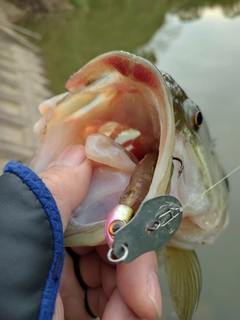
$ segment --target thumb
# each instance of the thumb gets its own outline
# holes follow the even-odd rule
[[[71,213],[81,204],[88,190],[90,182],[92,169],[90,160],[87,159],[85,155],[84,147],[78,145],[74,145],[66,148],[50,166],[38,176],[41,178],[52,194],[57,204],[61,217],[63,225],[63,231],[65,231],[70,218]]]

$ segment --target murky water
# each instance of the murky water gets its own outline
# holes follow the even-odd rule
[[[77,11],[51,15],[32,17],[22,22],[25,26],[37,31],[43,35],[43,39],[39,44],[43,51],[49,76],[52,82],[52,90],[56,93],[63,91],[65,82],[71,74],[92,58],[104,52],[112,50],[124,50],[143,55],[153,61],[160,69],[168,72],[183,88],[192,100],[200,106],[208,123],[212,136],[215,140],[218,153],[228,173],[240,164],[240,57],[240,3],[235,1],[209,1],[210,5],[206,6],[204,1],[196,1],[197,5],[191,4],[185,5],[185,1],[122,1],[93,1],[84,1]],[[229,226],[214,245],[203,247],[197,250],[202,269],[203,279],[203,286],[199,308],[194,318],[210,320],[221,319],[235,320],[240,318],[239,300],[240,296],[240,280],[239,276],[240,264],[240,208],[239,194],[240,184],[240,170],[230,177],[230,221]],[[163,269],[160,276],[163,294],[163,319],[177,319],[170,301]]]

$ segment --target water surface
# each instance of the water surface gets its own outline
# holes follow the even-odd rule
[[[227,173],[240,164],[240,106],[239,102],[240,92],[240,42],[239,38],[240,30],[240,3],[236,1],[209,1],[207,6],[204,1],[194,1],[190,4],[183,1],[95,1],[85,1],[76,11],[45,16],[37,16],[26,19],[22,24],[42,34],[44,39],[38,44],[42,49],[49,77],[52,82],[52,91],[56,93],[64,91],[64,84],[70,75],[91,59],[100,54],[112,50],[124,50],[140,54],[154,62],[158,68],[167,72],[182,86],[192,100],[199,105],[209,126],[210,132],[215,141],[217,151]],[[222,234],[214,245],[197,249],[202,269],[203,279],[203,286],[199,308],[194,319],[217,320],[225,319],[232,320],[240,319],[239,301],[240,297],[240,279],[239,275],[240,265],[240,220],[239,207],[240,171],[230,177],[230,220],[228,228]],[[160,276],[163,294],[163,319],[177,319],[171,304],[163,268]]]

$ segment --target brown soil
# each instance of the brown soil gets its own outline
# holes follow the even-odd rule
[[[69,4],[68,0],[0,0],[0,19],[4,18],[11,22],[15,22],[21,18],[25,15],[32,12],[51,12],[70,9],[73,7]]]
[[[18,8],[12,4],[4,0],[0,0],[0,19],[6,19],[11,22],[14,22],[21,18],[23,15],[27,13],[27,12]]]

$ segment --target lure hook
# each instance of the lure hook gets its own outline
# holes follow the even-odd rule
[[[179,178],[183,171],[184,167],[183,161],[179,158],[177,157],[172,157],[173,160],[178,160],[176,161],[180,162],[181,165],[178,171],[178,178]]]

